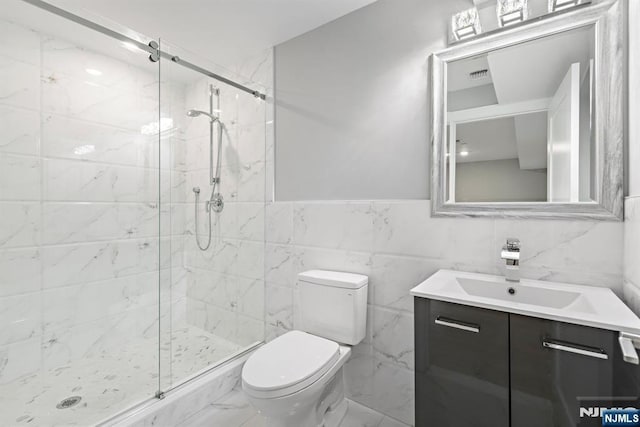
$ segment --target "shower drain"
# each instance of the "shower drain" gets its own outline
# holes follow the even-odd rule
[[[55,406],[59,409],[66,409],[74,406],[78,404],[82,399],[80,396],[73,396],[64,399]]]

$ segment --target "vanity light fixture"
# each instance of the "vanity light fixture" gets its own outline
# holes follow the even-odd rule
[[[498,0],[496,9],[499,27],[504,27],[524,21],[528,18],[528,0]]]
[[[481,28],[478,10],[475,7],[458,13],[452,16],[451,29],[455,40],[463,40],[477,35],[481,33]]]
[[[548,7],[549,13],[555,12],[571,8],[579,5],[588,2],[583,0],[548,0]]]
[[[468,147],[466,143],[462,143],[460,147],[459,155],[462,157],[465,157],[469,155],[469,152]]]

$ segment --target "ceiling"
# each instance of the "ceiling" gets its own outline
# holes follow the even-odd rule
[[[473,57],[459,60],[447,64],[447,91],[452,92],[459,91],[485,85],[492,84],[492,78],[487,55],[481,55]],[[486,75],[479,78],[470,78],[471,73],[485,71],[487,71]]]
[[[452,92],[463,91],[477,87],[493,84],[498,103],[503,104],[552,97],[571,64],[579,61],[582,71],[587,69],[594,48],[593,44],[595,39],[594,28],[590,26],[566,32],[505,48],[492,51],[486,54],[451,62],[447,68],[447,91]],[[471,78],[470,73],[487,69],[487,74],[481,78]],[[493,97],[488,97],[486,105],[494,104]]]
[[[102,16],[150,37],[161,37],[166,41],[208,58],[223,66],[231,66],[239,61],[311,30],[369,4],[376,0],[100,0],[48,0],[48,2],[73,12],[85,11],[90,14]]]
[[[594,46],[595,34],[593,26],[582,28],[538,39],[534,41],[494,51],[488,54],[488,62],[498,102],[504,104],[536,99],[549,98],[554,95],[572,63],[580,63],[583,74],[588,68]]]

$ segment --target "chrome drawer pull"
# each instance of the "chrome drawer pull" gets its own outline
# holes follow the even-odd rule
[[[435,320],[435,324],[462,330],[475,333],[480,333],[480,326],[478,325],[468,323],[464,322],[460,322],[455,320],[449,319],[442,317],[437,317]]]
[[[548,340],[550,341],[543,341],[542,345],[546,348],[578,354],[595,358],[606,360],[608,359],[608,356],[604,350],[598,349],[577,345],[573,345],[565,342],[554,341]]]

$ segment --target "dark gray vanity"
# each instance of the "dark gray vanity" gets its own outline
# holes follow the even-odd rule
[[[627,408],[631,401],[636,408],[640,389],[639,366],[623,361],[618,339],[619,332],[425,298],[415,296],[416,394],[416,427],[552,427],[601,426],[601,419],[591,408],[610,407],[619,404]],[[612,398],[622,399],[615,403]]]

